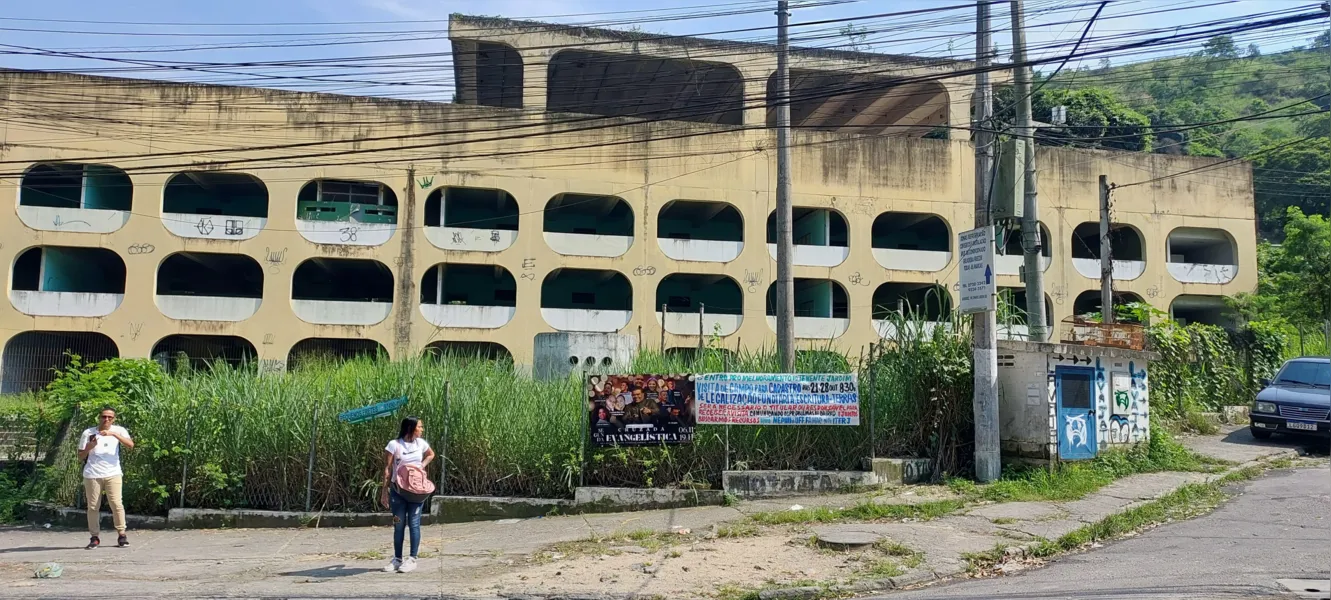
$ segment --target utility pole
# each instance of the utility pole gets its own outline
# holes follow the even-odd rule
[[[1041,254],[1040,230],[1036,186],[1034,126],[1032,116],[1030,70],[1027,61],[1022,0],[1011,0],[1014,76],[1014,91],[1018,98],[1016,132],[1019,139],[1024,141],[1025,159],[1023,214],[1021,227],[1029,334],[1030,341],[1042,342],[1047,339],[1043,282],[1043,272],[1040,264]]]
[[[776,198],[777,254],[777,308],[777,347],[783,371],[789,373],[795,370],[794,312],[793,239],[789,136],[790,122],[788,55],[788,0],[778,0],[776,14],[778,18],[777,41],[776,105],[777,181]]]
[[[1112,269],[1112,250],[1110,238],[1110,189],[1106,175],[1099,175],[1100,234],[1101,292],[1101,311],[1103,324],[1113,324],[1117,320],[1113,306]]]
[[[975,429],[975,474],[979,482],[992,482],[1001,475],[998,397],[996,312],[992,311],[973,313],[973,340],[974,378],[973,405]],[[993,99],[990,77],[987,70],[990,64],[991,41],[990,6],[987,0],[977,0],[976,49],[976,86],[973,98],[973,137],[975,148],[975,228],[988,227],[992,235],[992,221],[990,206],[992,195],[995,136],[991,133],[993,112]]]

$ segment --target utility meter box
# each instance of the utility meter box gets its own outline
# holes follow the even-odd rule
[[[997,161],[998,171],[991,194],[992,201],[991,216],[995,221],[1010,219],[1017,220],[1021,219],[1024,213],[1025,171],[1025,145],[1023,140],[1012,138],[999,143]]]

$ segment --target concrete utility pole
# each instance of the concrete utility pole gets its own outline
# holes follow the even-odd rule
[[[973,405],[975,428],[975,466],[976,478],[983,483],[997,480],[1001,474],[998,397],[996,312],[992,311],[973,313],[973,338],[974,380]],[[976,47],[976,86],[973,98],[973,136],[975,151],[975,227],[992,227],[990,204],[992,196],[995,136],[991,133],[993,112],[993,100],[990,76],[986,70],[990,64],[991,41],[990,6],[987,0],[979,0],[977,4]]]
[[[1112,274],[1113,270],[1112,259],[1112,250],[1110,238],[1110,189],[1106,175],[1099,175],[1100,228],[1101,300],[1102,324],[1114,324],[1116,319],[1113,303]]]
[[[790,124],[788,50],[788,0],[779,0],[776,14],[778,18],[776,92],[777,187],[776,192],[777,264],[776,291],[777,345],[783,372],[795,372],[793,248],[793,210],[791,198],[791,187],[789,133]]]
[[[1022,0],[1011,0],[1014,76],[1014,92],[1018,98],[1016,132],[1019,139],[1024,141],[1025,151],[1025,165],[1022,228],[1022,245],[1024,256],[1024,272],[1027,301],[1027,317],[1030,341],[1041,342],[1047,339],[1043,285],[1043,274],[1040,263],[1041,255],[1041,244],[1036,185],[1034,128],[1032,119],[1030,70],[1027,60],[1022,7]]]

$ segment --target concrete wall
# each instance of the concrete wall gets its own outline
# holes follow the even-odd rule
[[[671,273],[726,274],[740,282],[745,317],[725,345],[772,346],[774,334],[764,317],[766,290],[775,277],[775,264],[764,243],[776,176],[773,156],[753,149],[772,146],[772,132],[689,123],[629,124],[560,133],[565,116],[521,110],[24,72],[0,72],[0,101],[41,105],[45,93],[85,99],[118,98],[103,111],[114,124],[51,144],[51,131],[70,126],[56,116],[9,123],[0,132],[0,147],[16,173],[37,162],[146,152],[131,140],[155,139],[154,151],[171,152],[236,147],[224,159],[254,163],[206,163],[229,172],[248,165],[269,190],[269,212],[260,232],[240,240],[179,236],[162,223],[161,193],[180,157],[142,158],[130,169],[134,210],[119,228],[97,234],[68,216],[39,223],[0,217],[0,264],[12,269],[16,255],[35,244],[106,248],[123,257],[129,274],[123,301],[101,317],[76,312],[27,316],[13,302],[0,302],[0,344],[22,331],[101,331],[115,340],[123,356],[147,356],[155,342],[170,334],[223,334],[241,336],[256,346],[262,360],[285,361],[292,346],[303,338],[370,339],[396,357],[415,355],[430,341],[495,342],[507,348],[521,366],[534,363],[533,335],[557,331],[541,312],[541,284],[555,268],[615,270],[630,281],[633,307],[615,331],[640,336],[651,348],[661,343],[655,289]],[[795,277],[836,280],[848,293],[849,317],[803,342],[806,348],[835,337],[835,347],[852,354],[878,337],[871,320],[872,293],[883,282],[956,284],[956,268],[931,272],[881,266],[871,250],[871,223],[882,212],[936,213],[953,232],[972,228],[973,150],[966,140],[909,139],[795,131],[792,170],[795,204],[837,211],[848,218],[850,247],[834,266],[796,266]],[[1145,241],[1145,270],[1139,278],[1118,285],[1164,310],[1180,294],[1219,296],[1252,290],[1257,279],[1251,173],[1247,164],[1234,163],[1116,191],[1116,220],[1139,229]],[[1097,176],[1122,184],[1217,164],[1215,159],[1043,148],[1039,149],[1040,197],[1053,253],[1045,278],[1055,322],[1070,315],[1073,299],[1099,282],[1077,272],[1070,262],[1073,224],[1098,220]],[[250,255],[265,269],[263,301],[253,316],[235,323],[172,320],[154,304],[155,273],[162,258],[180,250]],[[372,259],[387,265],[397,283],[396,302],[354,325],[301,319],[290,301],[292,271],[312,257]],[[426,269],[442,262],[500,265],[517,279],[517,305],[512,320],[499,328],[438,327],[421,317],[417,289]],[[542,210],[560,192],[623,197],[635,213],[633,244],[619,256],[571,256],[554,251],[543,235]],[[672,259],[656,243],[657,217],[665,203],[682,198],[729,203],[742,212],[745,244],[733,260],[713,262]],[[453,246],[446,229],[420,236],[426,195],[443,186],[483,187],[511,192],[520,207],[519,232],[502,232],[494,247]],[[304,183],[320,178],[385,182],[398,196],[398,227],[316,231],[296,219],[295,201]],[[1225,283],[1178,282],[1167,269],[1166,235],[1180,226],[1222,229],[1236,241],[1238,261],[1233,278]],[[257,132],[274,141],[317,144],[301,152],[355,151],[330,165],[267,161],[299,152],[249,151]],[[390,136],[412,136],[438,143],[428,160]],[[519,126],[542,134],[500,141],[488,130]],[[698,336],[666,333],[665,347],[696,347]],[[0,178],[0,196],[18,201],[17,180]],[[1020,286],[1015,268],[999,275],[999,286]],[[218,154],[191,156],[194,161],[222,160]]]
[[[637,353],[639,341],[636,336],[601,333],[542,333],[534,337],[534,375],[539,378],[550,379],[565,377],[574,372],[622,372],[630,364]]]
[[[1015,341],[1000,341],[999,355],[1000,409],[999,419],[1001,444],[1005,456],[1047,460],[1056,458],[1059,431],[1055,371],[1058,366],[1094,367],[1094,379],[1097,444],[1100,450],[1149,440],[1150,410],[1148,369],[1150,354],[1113,348],[1056,344],[1038,344]]]

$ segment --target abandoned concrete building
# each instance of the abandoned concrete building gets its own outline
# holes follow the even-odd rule
[[[260,369],[281,370],[306,352],[411,354],[439,350],[478,352],[551,374],[577,366],[614,367],[640,348],[690,349],[705,335],[730,349],[774,344],[774,140],[770,102],[776,57],[770,45],[641,34],[455,15],[451,22],[456,102],[428,102],[23,71],[0,71],[0,103],[9,114],[0,130],[1,189],[13,203],[0,220],[0,260],[8,274],[8,302],[0,303],[0,369],[5,393],[43,386],[68,349],[91,360],[110,356],[258,362]],[[955,235],[972,227],[974,162],[968,134],[973,77],[966,62],[815,49],[791,49],[797,336],[804,347],[832,347],[850,353],[894,333],[887,314],[908,306],[932,323],[950,316],[956,291]],[[1099,308],[1097,176],[1119,184],[1155,180],[1114,193],[1114,284],[1123,302],[1143,301],[1187,321],[1224,322],[1224,296],[1254,288],[1257,276],[1252,181],[1249,165],[1192,157],[1040,147],[1039,180],[1049,323]],[[1024,305],[1018,231],[1010,230],[996,260],[1000,286],[1018,308]],[[1005,315],[1003,336],[1022,337],[1024,326]]]

